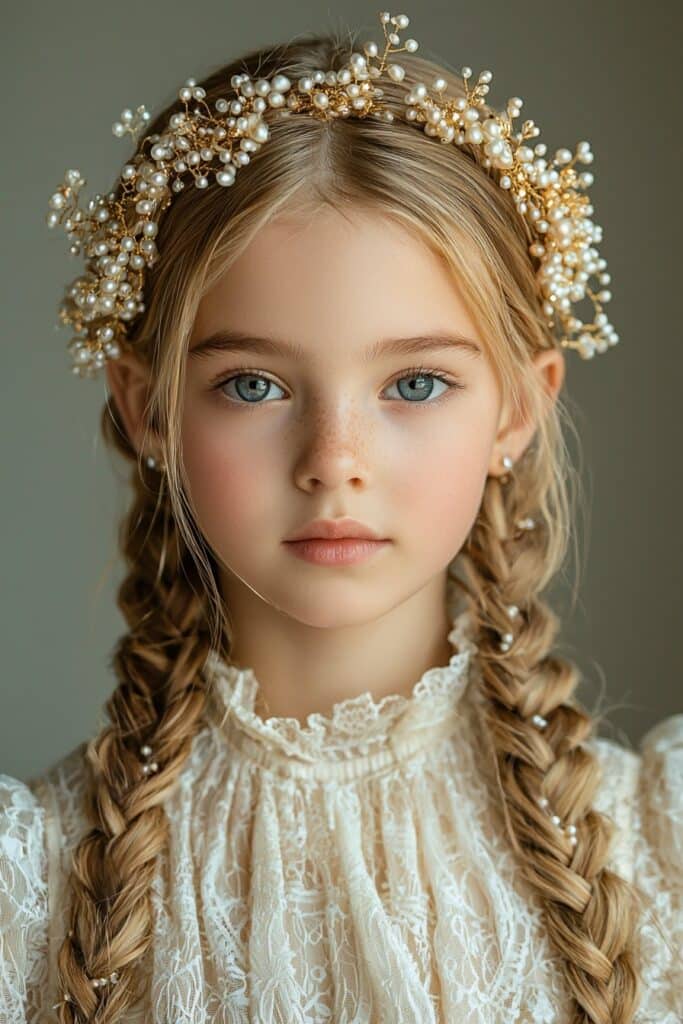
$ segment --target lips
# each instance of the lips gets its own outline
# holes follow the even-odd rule
[[[286,538],[286,542],[290,542],[311,539],[317,539],[336,540],[353,538],[357,539],[378,540],[384,539],[375,531],[365,524],[351,518],[347,517],[333,520],[316,520],[296,531]]]
[[[333,539],[311,538],[288,542],[291,553],[304,560],[322,566],[342,566],[367,561],[379,551],[389,545],[390,541],[350,537]]]

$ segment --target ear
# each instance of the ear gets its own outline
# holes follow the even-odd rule
[[[520,458],[533,438],[538,425],[530,418],[518,419],[511,423],[509,416],[504,412],[501,418],[501,426],[492,449],[489,475],[501,476],[508,472],[501,461],[505,455],[509,455],[514,463]],[[538,352],[533,359],[535,370],[539,376],[541,385],[553,404],[563,384],[566,368],[564,352],[558,347]]]
[[[148,399],[150,392],[150,369],[139,358],[130,353],[123,353],[120,357],[108,361],[105,367],[108,384],[125,427],[128,438],[139,454],[141,452],[145,436],[145,418]],[[156,451],[148,453],[157,455]]]

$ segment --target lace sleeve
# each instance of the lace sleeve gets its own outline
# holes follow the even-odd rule
[[[0,774],[0,1024],[25,1024],[34,1019],[30,992],[41,991],[46,969],[48,933],[47,867],[44,842],[45,824],[43,807],[28,785],[8,775]]]
[[[634,878],[650,897],[652,913],[646,917],[642,932],[647,1014],[642,1019],[656,1021],[660,1024],[679,1024],[683,1019],[683,714],[676,714],[659,722],[645,734],[640,743],[641,763],[638,793],[637,833],[634,837]]]

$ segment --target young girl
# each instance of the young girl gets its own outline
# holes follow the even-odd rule
[[[74,328],[74,370],[87,378],[104,368],[111,392],[101,420],[105,438],[130,463],[133,500],[120,537],[128,569],[118,600],[129,627],[113,654],[118,684],[106,707],[112,724],[29,784],[0,776],[0,1020],[14,1022],[285,1022],[503,1024],[674,1024],[682,1019],[683,715],[672,715],[645,734],[638,752],[594,735],[597,722],[574,698],[579,671],[553,649],[561,623],[540,595],[562,565],[574,520],[561,400],[566,358],[604,353],[619,340],[604,311],[609,280],[587,199],[589,143],[546,160],[532,120],[517,128],[518,98],[500,115],[484,101],[492,73],[457,75],[415,55],[415,40],[398,45],[409,18],[381,13],[385,50],[369,42],[361,53],[330,35],[248,54],[183,89],[150,125],[145,108],[124,112],[114,134],[140,135],[113,191],[77,208],[80,172],[71,170],[52,200],[48,224],[61,223],[88,260],[86,272],[69,287],[61,314]],[[575,305],[582,300],[596,318],[584,323]]]

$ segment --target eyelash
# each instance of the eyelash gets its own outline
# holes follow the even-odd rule
[[[401,401],[399,404],[421,406],[433,406],[448,398],[452,391],[462,390],[465,386],[454,379],[438,371],[422,366],[406,369],[392,379],[389,386],[397,381],[406,377],[417,376],[426,376],[435,378],[447,385],[447,390],[435,399],[416,402]],[[232,380],[242,376],[255,376],[270,381],[278,386],[276,381],[262,373],[245,366],[238,366],[227,376],[222,377],[210,386],[212,391],[217,391]],[[234,404],[252,408],[269,403],[263,402],[256,402],[252,403],[223,395],[218,397]]]

